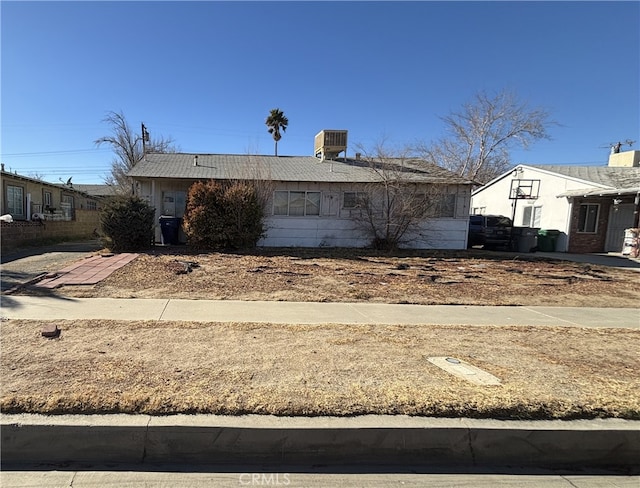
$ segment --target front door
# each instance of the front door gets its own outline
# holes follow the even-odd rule
[[[606,252],[622,252],[625,230],[632,227],[633,225],[634,204],[621,204],[619,205],[613,205],[610,207],[609,220],[605,249]]]

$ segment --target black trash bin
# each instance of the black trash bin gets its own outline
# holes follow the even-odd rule
[[[179,244],[179,232],[181,223],[181,219],[176,217],[168,216],[160,216],[159,221],[161,229],[162,239],[162,245],[175,245]]]

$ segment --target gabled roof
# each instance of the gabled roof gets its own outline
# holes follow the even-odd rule
[[[344,183],[367,183],[380,181],[379,175],[369,167],[367,162],[353,159],[321,160],[312,156],[276,156],[254,155],[163,153],[149,153],[129,171],[128,176],[135,178],[158,178],[200,180],[209,179],[225,180],[250,179],[281,181]],[[404,178],[418,183],[473,184],[470,180],[458,176],[438,166],[415,159],[408,159],[399,164],[390,165],[402,172]],[[197,165],[193,164],[197,155]]]

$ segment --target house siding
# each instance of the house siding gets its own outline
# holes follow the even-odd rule
[[[265,235],[257,244],[262,247],[365,247],[371,244],[372,238],[354,219],[353,210],[343,208],[343,192],[362,191],[367,187],[364,183],[290,182],[277,181],[269,183],[272,191],[316,191],[321,193],[321,203],[320,216],[273,216],[273,202],[269,201],[266,206]],[[456,194],[455,216],[451,218],[434,218],[426,220],[413,235],[406,235],[401,247],[420,249],[466,249],[470,195],[470,185],[445,185],[447,192]],[[162,193],[170,191],[188,191],[192,180],[157,179],[153,184],[151,180],[139,180],[138,194],[156,208],[155,220],[156,224],[155,235],[156,242],[161,242],[161,230],[158,223],[162,210]],[[180,241],[187,242],[183,234]]]

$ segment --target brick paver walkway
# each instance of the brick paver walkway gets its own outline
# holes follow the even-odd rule
[[[73,264],[57,272],[56,276],[51,278],[44,278],[34,286],[51,289],[64,285],[88,285],[95,284],[104,279],[117,270],[135,259],[139,255],[135,253],[120,253],[122,254],[107,255],[103,256],[99,255],[91,257]]]

